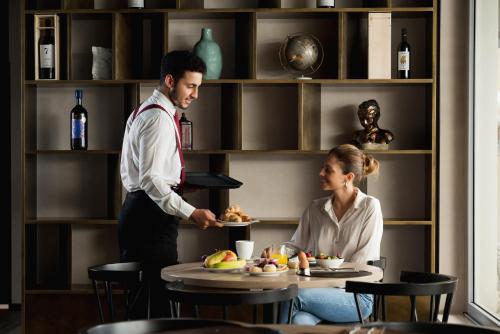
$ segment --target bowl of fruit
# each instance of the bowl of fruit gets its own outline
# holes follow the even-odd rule
[[[344,260],[338,253],[337,256],[329,256],[322,253],[320,253],[320,255],[316,257],[317,263],[318,263],[320,267],[330,269],[334,268],[338,268],[343,264]]]

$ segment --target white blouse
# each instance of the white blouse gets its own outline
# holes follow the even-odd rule
[[[177,130],[174,119],[175,108],[170,100],[157,89],[141,106],[141,109],[150,104],[159,104],[168,112],[155,108],[150,109],[138,114],[134,121],[132,112],[127,121],[123,142],[120,168],[122,183],[128,192],[143,190],[166,213],[186,219],[190,217],[195,208],[183,200],[172,188],[180,183],[181,164],[176,142]]]
[[[329,256],[340,254],[346,261],[351,262],[365,263],[369,260],[376,260],[380,258],[380,247],[383,230],[383,218],[379,200],[362,192],[356,188],[357,194],[353,204],[339,221],[335,215],[333,209],[331,196],[314,200],[304,212],[302,216],[298,227],[291,240],[287,243],[297,248],[317,254],[322,253]]]

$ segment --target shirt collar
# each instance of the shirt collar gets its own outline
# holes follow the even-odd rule
[[[160,105],[165,108],[168,112],[172,114],[172,116],[176,113],[176,109],[175,107],[169,98],[162,93],[159,89],[155,89],[153,93],[153,97],[157,99]]]
[[[359,188],[354,188],[357,190],[357,194],[355,200],[353,204],[353,208],[356,209],[360,208],[360,207],[367,195],[362,192]],[[329,196],[331,197],[328,197],[324,204],[324,209],[327,213],[332,211],[332,202],[333,196]]]

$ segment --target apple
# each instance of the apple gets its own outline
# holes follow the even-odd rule
[[[231,253],[228,252],[225,257],[224,257],[222,261],[236,261],[237,259],[237,258],[234,253],[231,252]]]

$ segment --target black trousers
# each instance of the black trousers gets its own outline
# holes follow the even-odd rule
[[[162,267],[177,264],[177,251],[178,219],[174,216],[167,214],[143,191],[127,193],[119,218],[118,232],[120,251],[120,261],[125,262],[137,261],[143,264],[146,279],[150,281],[151,291],[151,316],[155,318],[169,316],[169,310],[168,301],[165,294],[165,282],[160,277]],[[145,310],[146,299],[142,297],[135,310]],[[139,313],[134,312],[131,316],[141,317]]]

